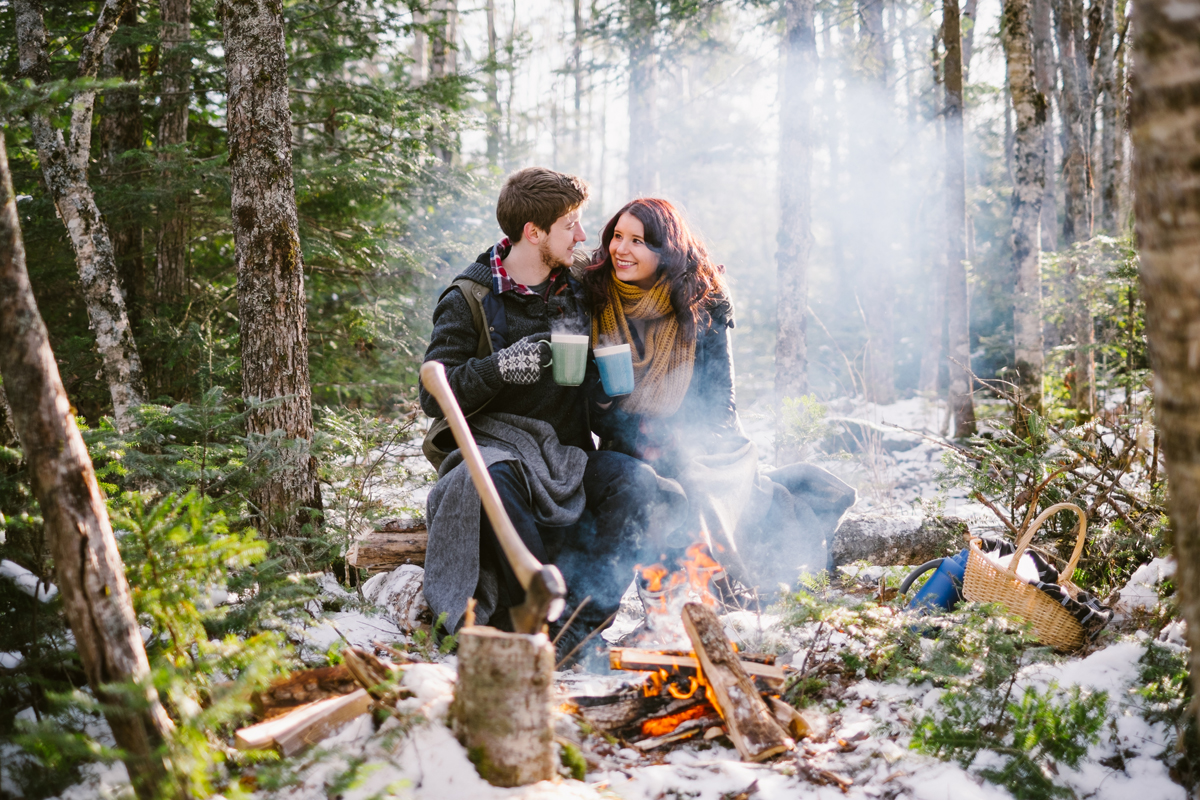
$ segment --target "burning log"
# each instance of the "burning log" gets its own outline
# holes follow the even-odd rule
[[[479,774],[493,785],[507,787],[523,785],[553,778],[555,774],[554,743],[551,694],[555,661],[554,650],[546,636],[502,632],[492,628],[468,625],[458,633],[458,677],[451,712],[452,724],[457,737],[468,750]]]
[[[424,521],[408,519],[389,519],[381,522],[373,533],[369,533],[352,544],[346,556],[347,564],[373,572],[391,571],[405,564],[424,565],[428,539],[428,534]]]
[[[276,749],[283,757],[291,756],[333,734],[346,723],[369,711],[372,706],[372,699],[364,689],[358,689],[350,694],[327,698],[295,709],[283,715],[237,731],[234,743],[239,750]]]
[[[736,656],[714,611],[702,604],[688,603],[683,607],[683,624],[695,649],[703,676],[710,689],[709,695],[725,720],[729,736],[743,759],[757,762],[794,748],[794,744],[766,706],[742,663]]]
[[[610,653],[610,667],[615,670],[623,670],[656,672],[661,671],[671,674],[694,676],[699,672],[700,663],[694,655],[667,651],[658,651],[635,648],[611,648]],[[748,675],[763,682],[768,688],[777,689],[782,686],[785,676],[782,668],[772,665],[749,660],[735,658]]]

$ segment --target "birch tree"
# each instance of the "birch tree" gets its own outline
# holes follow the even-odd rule
[[[316,465],[309,452],[313,434],[303,269],[292,168],[288,76],[281,5],[275,0],[221,0],[218,7],[224,30],[224,45],[228,82],[228,121],[233,225],[244,397],[260,403],[249,416],[248,427],[251,433],[266,434],[281,430],[286,443],[282,464],[251,497],[261,517],[272,524],[277,535],[296,535],[308,518],[305,508],[321,508]]]
[[[1162,439],[1169,489],[1168,508],[1172,522],[1174,553],[1178,562],[1179,609],[1188,624],[1192,685],[1200,690],[1200,510],[1200,323],[1200,195],[1197,191],[1200,159],[1200,53],[1200,0],[1139,0],[1135,6],[1132,83],[1131,129],[1134,152],[1134,204],[1149,348],[1154,375],[1155,408]]]
[[[949,399],[955,439],[975,433],[975,419],[970,368],[969,303],[966,270],[966,237],[965,165],[963,121],[963,82],[958,0],[943,0],[943,18],[945,93],[946,201],[947,259],[946,302],[948,323]]]
[[[1050,103],[1055,95],[1056,84],[1056,66],[1054,50],[1051,0],[1032,0],[1032,30],[1034,50],[1036,88],[1047,100],[1047,123],[1044,127],[1043,153],[1045,184],[1041,207],[1041,250],[1055,252],[1058,248],[1058,231],[1055,144]]]
[[[813,96],[817,67],[814,0],[784,0],[783,62],[781,84],[779,171],[780,223],[777,238],[777,329],[775,359],[775,396],[778,419],[782,422],[783,399],[800,397],[808,392],[806,322],[808,271],[813,240],[812,225]],[[797,461],[800,454],[794,450],[776,453],[777,465]],[[777,435],[776,442],[783,442],[785,437]]]
[[[187,254],[187,219],[188,197],[172,185],[178,177],[177,165],[183,156],[177,150],[187,142],[190,92],[190,26],[191,0],[160,0],[161,31],[160,50],[161,77],[160,116],[156,143],[159,151],[163,200],[160,209],[161,218],[156,249],[155,296],[158,303],[179,301],[188,295]]]
[[[46,110],[35,110],[30,116],[30,125],[45,184],[68,233],[75,256],[85,303],[112,399],[115,422],[122,431],[136,426],[135,412],[144,397],[142,367],[119,282],[111,234],[96,204],[88,175],[96,91],[79,91],[71,101],[71,118],[66,134],[56,126]],[[45,24],[40,4],[34,0],[14,0],[20,74],[40,85],[52,79]],[[102,5],[95,25],[82,40],[76,73],[79,78],[97,78],[104,51],[130,0],[107,0]]]
[[[1102,25],[1097,57],[1095,65],[1097,89],[1102,95],[1100,115],[1101,119],[1100,178],[1099,182],[1100,208],[1097,226],[1103,232],[1114,235],[1117,231],[1117,189],[1116,154],[1118,127],[1118,97],[1116,93],[1117,82],[1115,78],[1116,0],[1101,0]]]
[[[15,429],[19,436],[33,489],[44,518],[44,528],[66,614],[89,686],[105,707],[105,715],[139,797],[148,800],[158,796],[157,788],[166,771],[157,751],[173,727],[150,680],[150,671],[123,566],[93,467],[76,424],[30,284],[4,141],[0,134],[0,370],[9,399]],[[135,708],[107,688],[113,684],[138,683],[144,703]]]
[[[1040,260],[1040,219],[1045,180],[1044,129],[1046,121],[1046,98],[1037,88],[1035,79],[1030,0],[1005,0],[1001,36],[1007,63],[1007,81],[1015,114],[1013,214],[1011,236],[1016,287],[1014,298],[1014,331],[1017,378],[1021,405],[1042,413],[1042,381],[1044,368]],[[1019,410],[1018,420],[1026,416]]]

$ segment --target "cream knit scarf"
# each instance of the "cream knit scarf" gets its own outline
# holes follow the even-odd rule
[[[608,288],[608,302],[593,320],[592,332],[593,346],[630,342],[635,378],[635,390],[629,395],[620,399],[621,408],[629,413],[657,417],[669,416],[677,411],[689,387],[693,372],[696,342],[684,336],[670,300],[670,286],[664,274],[649,291],[619,280],[613,273]],[[645,321],[644,356],[639,357],[630,331],[629,318]]]

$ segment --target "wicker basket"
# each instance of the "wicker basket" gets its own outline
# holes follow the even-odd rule
[[[1069,510],[1075,512],[1079,518],[1077,541],[1069,562],[1061,574],[1059,585],[1073,598],[1080,590],[1066,577],[1072,575],[1082,551],[1086,535],[1086,515],[1077,505],[1061,502],[1043,511],[1020,537],[1008,569],[1001,567],[990,560],[980,548],[980,539],[971,539],[964,581],[964,595],[969,601],[998,603],[1006,607],[1008,611],[1030,623],[1038,640],[1061,651],[1075,650],[1084,644],[1085,638],[1081,624],[1056,601],[1034,586],[1017,577],[1015,570],[1034,535],[1045,521],[1060,511]]]

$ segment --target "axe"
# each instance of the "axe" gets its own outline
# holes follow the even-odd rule
[[[509,609],[514,629],[518,633],[532,634],[542,632],[548,623],[559,619],[565,604],[566,586],[559,569],[553,565],[543,565],[528,549],[513,526],[499,496],[466,420],[447,380],[443,365],[436,361],[428,361],[421,366],[420,377],[425,388],[437,401],[463,454],[464,459],[485,511],[507,560],[525,592],[524,603]]]

